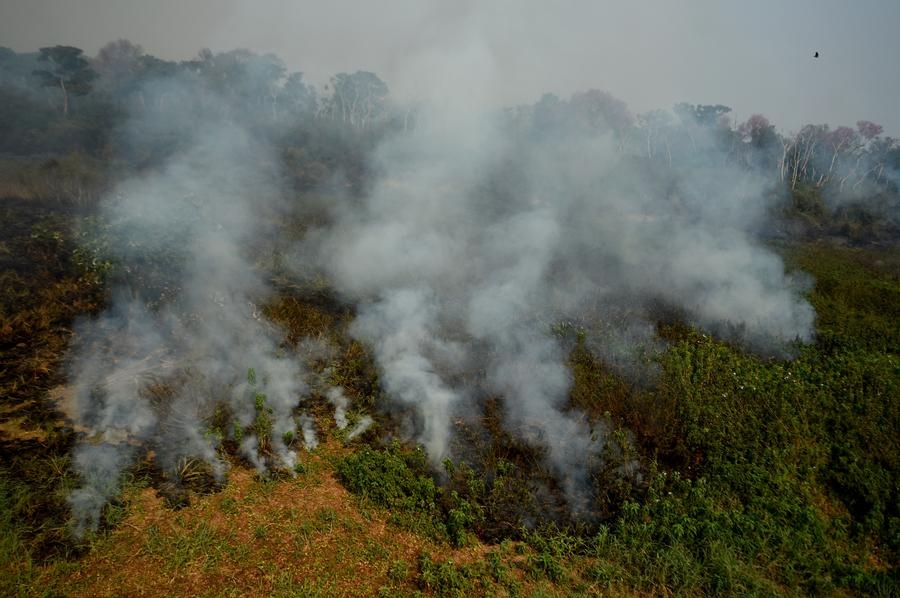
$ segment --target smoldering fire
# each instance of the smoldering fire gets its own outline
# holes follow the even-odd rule
[[[573,511],[585,511],[591,499],[589,472],[602,459],[608,431],[567,406],[572,377],[567,367],[568,340],[553,332],[555,322],[583,321],[590,348],[631,375],[644,375],[636,350],[662,346],[654,331],[655,307],[662,304],[679,311],[690,323],[764,352],[784,353],[793,342],[810,340],[815,312],[801,295],[805,282],[786,273],[779,258],[755,240],[767,217],[765,181],[748,172],[717,163],[704,151],[671,165],[667,188],[651,179],[611,128],[543,130],[536,119],[518,134],[510,131],[508,114],[444,105],[441,110],[422,109],[419,127],[386,137],[369,157],[374,175],[362,197],[336,197],[290,254],[299,280],[313,269],[356,308],[350,334],[372,350],[388,397],[418,414],[410,433],[436,464],[451,454],[451,416],[473,410],[483,396],[503,396],[504,419],[511,434],[534,428],[546,446],[548,469],[559,478]],[[283,343],[283,332],[256,309],[273,294],[256,256],[284,246],[273,223],[291,206],[270,142],[232,122],[225,111],[197,125],[163,167],[121,183],[102,206],[115,242],[109,252],[126,273],[106,312],[80,325],[70,374],[77,391],[78,423],[90,431],[76,449],[75,463],[83,485],[70,496],[77,534],[96,524],[102,505],[119,491],[114,481],[141,451],[152,448],[160,469],[171,472],[186,456],[206,462],[215,476],[225,476],[228,465],[217,450],[223,438],[209,432],[211,413],[225,408],[233,425],[221,431],[259,471],[293,468],[297,457],[290,439],[300,434],[307,450],[317,447],[316,422],[302,410],[311,388],[322,383],[305,367],[303,357]],[[320,388],[334,407],[336,426],[346,429],[348,400],[339,387]],[[141,285],[153,256],[160,257],[163,297],[149,294]],[[355,437],[372,422],[364,416],[347,436]]]

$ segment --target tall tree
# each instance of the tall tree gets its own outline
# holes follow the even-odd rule
[[[856,123],[859,134],[865,139],[869,141],[880,135],[883,131],[883,127],[876,123],[865,120],[861,120]]]
[[[618,99],[607,92],[595,89],[591,89],[586,91],[574,93],[569,102],[569,113],[574,125],[580,129],[586,128],[596,132],[611,130],[620,135],[633,125],[635,120],[624,101]]]
[[[704,127],[714,127],[722,124],[722,119],[731,111],[730,107],[723,105],[696,105],[685,103],[679,103],[674,106],[674,111],[687,126],[692,124]]]
[[[282,88],[281,92],[289,111],[296,115],[303,114],[314,114],[317,102],[316,92],[314,88],[306,83],[301,72],[294,72],[288,76]]]
[[[741,159],[746,166],[754,166],[763,170],[775,167],[779,168],[781,164],[779,153],[784,147],[774,127],[766,117],[760,114],[753,114],[744,122],[738,125],[736,132],[736,136],[739,141],[738,150]]]
[[[333,117],[355,128],[365,129],[374,121],[384,116],[386,109],[385,103],[389,93],[388,87],[378,76],[371,72],[359,71],[352,74],[340,73],[331,78],[332,95],[327,108]]]
[[[12,78],[9,72],[11,69],[9,68],[14,62],[16,58],[16,54],[14,51],[7,47],[0,46],[0,85],[5,85],[9,83]]]
[[[98,73],[100,83],[105,90],[117,99],[121,99],[132,92],[137,77],[142,69],[141,64],[143,53],[141,46],[125,39],[117,39],[106,44],[99,50],[97,55],[90,63],[92,68]]]
[[[666,160],[667,166],[671,167],[673,162],[670,136],[673,134],[674,122],[673,116],[667,111],[658,109],[638,115],[638,122],[639,132],[643,133],[644,137],[645,152],[649,160],[654,159],[658,154]]]
[[[285,75],[286,69],[282,60],[274,54],[268,53],[263,55],[253,55],[244,63],[243,76],[243,89],[241,94],[245,102],[252,106],[267,107],[271,112],[273,117],[277,117],[279,96],[282,90],[281,83]]]
[[[83,95],[89,93],[92,88],[92,83],[97,76],[96,72],[91,68],[81,49],[75,47],[58,45],[58,46],[40,48],[39,61],[49,63],[49,69],[34,70],[33,74],[41,79],[41,85],[48,87],[59,87],[63,101],[62,106],[63,114],[68,116],[70,107],[70,95]]]
[[[228,52],[214,53],[208,49],[202,49],[194,60],[183,63],[184,67],[204,84],[205,88],[219,100],[226,109],[240,110],[253,115],[261,108],[266,108],[276,115],[278,98],[281,88],[280,83],[284,77],[285,67],[280,58],[273,54],[258,55],[248,49],[240,48]]]
[[[814,125],[810,124],[804,126],[798,132],[786,139],[783,155],[782,173],[790,177],[790,188],[794,191],[800,182],[808,182],[817,186],[821,185],[825,177],[818,167],[818,163],[823,161],[818,159],[823,152],[824,140],[828,132],[828,125]]]

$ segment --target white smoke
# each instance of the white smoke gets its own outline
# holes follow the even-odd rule
[[[693,131],[691,159],[672,159],[664,175],[652,175],[622,128],[594,125],[543,127],[532,117],[515,118],[481,105],[492,93],[495,55],[479,27],[462,26],[460,36],[411,59],[423,101],[415,129],[387,136],[370,157],[368,170],[375,173],[363,197],[334,202],[323,226],[306,236],[296,268],[307,277],[312,262],[357,309],[348,333],[372,349],[387,396],[417,413],[410,435],[423,444],[434,466],[451,454],[453,416],[476,411],[482,399],[500,397],[507,431],[546,450],[547,462],[575,512],[588,508],[590,473],[608,448],[608,429],[570,407],[571,374],[566,365],[572,341],[554,333],[561,322],[582,326],[588,347],[626,374],[642,371],[635,353],[663,345],[654,332],[660,308],[677,312],[696,326],[766,353],[783,354],[794,341],[811,339],[814,312],[801,296],[804,282],[787,274],[778,256],[760,244],[754,234],[767,220],[766,188],[754,174],[714,159],[709,131]],[[275,236],[270,224],[281,210],[280,173],[270,147],[204,104],[218,119],[178,121],[188,129],[180,151],[161,167],[122,183],[105,203],[114,257],[122,270],[110,310],[82,324],[72,369],[81,426],[93,431],[75,453],[84,485],[70,497],[78,531],[96,524],[103,503],[117,491],[114,481],[142,446],[152,447],[161,470],[173,472],[186,457],[202,460],[219,479],[228,467],[218,453],[222,440],[232,441],[260,473],[296,465],[291,439],[299,429],[307,451],[318,446],[315,420],[295,412],[312,387],[332,404],[337,428],[349,427],[347,395],[324,375],[310,377],[299,356],[282,346],[282,333],[258,314],[270,291],[255,262]],[[332,348],[312,341],[300,343],[309,360],[327,359]],[[232,423],[215,434],[205,433],[217,409]],[[140,121],[126,130],[140,136],[162,125]],[[373,423],[364,416],[346,436],[349,441]]]
[[[313,418],[306,414],[304,414],[300,417],[299,421],[302,432],[305,450],[311,451],[319,445],[315,428],[315,422]]]
[[[334,417],[336,426],[339,430],[343,430],[348,426],[347,411],[349,400],[344,394],[344,390],[339,387],[330,387],[326,392],[326,397],[334,408]]]
[[[757,242],[754,235],[767,216],[766,189],[758,177],[709,158],[699,131],[692,160],[671,165],[667,185],[647,178],[628,142],[609,128],[566,129],[549,135],[528,126],[511,125],[510,119],[443,96],[438,84],[433,109],[424,109],[418,130],[388,139],[375,153],[373,170],[381,175],[363,199],[335,206],[332,225],[317,232],[309,245],[339,291],[360,305],[350,333],[373,349],[387,395],[419,413],[414,435],[436,464],[449,454],[452,415],[472,409],[479,397],[502,396],[507,429],[516,435],[538,439],[546,447],[549,467],[561,481],[573,509],[584,508],[589,468],[599,459],[607,440],[603,425],[592,428],[584,416],[569,409],[571,379],[566,363],[569,348],[551,330],[558,321],[601,322],[587,331],[589,346],[624,372],[636,370],[635,341],[652,350],[662,345],[654,332],[658,307],[679,312],[691,323],[762,352],[784,354],[793,342],[811,340],[814,311],[801,295],[805,283],[787,274],[778,256]],[[490,80],[481,67],[478,80]],[[465,57],[480,53],[478,44]]]
[[[222,439],[233,440],[244,457],[262,473],[274,468],[292,469],[297,457],[286,443],[298,430],[292,413],[307,394],[306,373],[293,353],[282,346],[283,333],[261,318],[256,307],[270,294],[254,263],[254,253],[267,237],[266,215],[279,207],[278,175],[268,148],[239,127],[221,122],[207,122],[202,132],[157,170],[123,182],[102,206],[113,257],[122,272],[109,310],[79,325],[71,375],[76,391],[77,424],[92,432],[76,450],[75,465],[83,484],[70,498],[77,533],[95,526],[102,506],[115,492],[115,481],[137,452],[136,447],[152,450],[159,469],[176,477],[178,464],[189,458],[206,463],[212,476],[221,481],[228,467],[218,453]],[[225,429],[210,433],[215,411],[224,411]]]
[[[347,435],[346,438],[349,441],[356,438],[368,430],[373,425],[374,421],[371,416],[365,415],[360,418],[357,423]]]

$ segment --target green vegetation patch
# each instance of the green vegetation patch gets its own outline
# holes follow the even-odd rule
[[[391,512],[391,520],[399,525],[436,539],[448,538],[445,516],[440,504],[441,492],[428,472],[425,454],[421,449],[406,449],[396,443],[383,450],[374,450],[368,447],[342,458],[337,464],[336,469],[340,481],[351,492],[377,505],[388,508]]]

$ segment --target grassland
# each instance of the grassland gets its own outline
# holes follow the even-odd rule
[[[553,500],[536,497],[534,479],[542,476],[539,452],[506,434],[497,423],[499,405],[487,400],[482,420],[485,427],[466,462],[447,462],[443,472],[431,471],[418,447],[382,441],[393,425],[379,388],[377,372],[365,348],[345,335],[351,311],[323,290],[283,285],[265,315],[286,327],[290,343],[321,334],[341,348],[332,374],[358,408],[377,413],[377,430],[348,444],[330,427],[319,449],[302,453],[297,475],[263,480],[232,454],[228,484],[215,490],[193,491],[176,509],[161,490],[160,475],[146,459],[130,470],[122,496],[105,510],[101,530],[78,542],[69,537],[66,497],[78,481],[69,460],[76,433],[50,397],[65,381],[65,358],[74,320],[97,311],[105,301],[101,272],[81,254],[73,224],[86,216],[68,204],[34,199],[0,199],[0,592],[13,596],[232,595],[319,596],[343,595],[536,596],[610,595],[823,596],[898,596],[899,259],[897,245],[858,246],[813,238],[777,245],[789,267],[810,272],[815,283],[807,295],[817,312],[817,340],[789,360],[763,359],[671,319],[661,320],[658,330],[669,346],[658,360],[659,377],[641,386],[618,376],[577,342],[569,358],[575,380],[571,403],[618,433],[632,433],[642,482],[625,482],[610,471],[595,472],[599,516],[586,524],[555,516]],[[312,410],[323,418],[328,406],[322,400]]]

